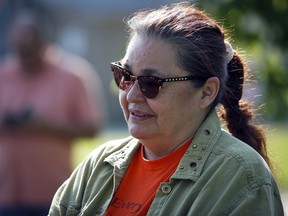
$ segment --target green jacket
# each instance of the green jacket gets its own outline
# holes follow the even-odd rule
[[[246,144],[240,141],[221,129],[220,123],[216,113],[212,112],[200,127],[186,153],[181,160],[176,171],[172,176],[169,182],[160,184],[148,213],[148,215],[179,216],[188,215],[195,216],[240,215],[263,216],[284,215],[283,209],[277,185],[268,167],[259,154]],[[86,216],[103,215],[123,177],[136,151],[140,145],[137,139],[130,137],[125,139],[112,141],[102,145],[91,153],[82,164],[81,163],[68,180],[58,189],[51,206],[49,216],[72,216],[81,215]]]

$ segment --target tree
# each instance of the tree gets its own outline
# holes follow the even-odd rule
[[[288,0],[265,0],[261,1],[241,0],[216,0],[212,1],[206,0],[199,1],[195,3],[215,16],[218,20],[222,20],[225,28],[233,30],[229,33],[235,40],[234,46],[244,47],[250,53],[254,53],[253,60],[256,64],[255,69],[259,74],[260,82],[263,86],[262,96],[268,118],[272,120],[281,120],[288,119],[288,42]]]

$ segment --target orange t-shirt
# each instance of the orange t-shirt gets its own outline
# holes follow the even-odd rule
[[[107,216],[111,215],[115,216],[117,215],[121,216],[126,215],[146,215],[153,200],[156,192],[161,182],[167,182],[176,169],[182,157],[186,151],[192,140],[190,140],[174,152],[164,157],[157,160],[146,160],[143,153],[144,149],[143,146],[137,151],[131,163],[123,180],[118,189],[114,195],[112,200],[109,205],[105,215]]]

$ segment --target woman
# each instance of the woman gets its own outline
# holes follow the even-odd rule
[[[131,137],[106,143],[93,152],[75,171],[56,193],[49,215],[198,215],[283,215],[283,208],[277,186],[268,166],[270,164],[266,151],[264,135],[260,128],[251,124],[252,115],[248,104],[241,100],[244,77],[246,70],[242,61],[226,40],[222,28],[204,13],[187,3],[181,3],[162,7],[156,10],[138,12],[129,19],[130,37],[125,57],[119,62],[112,63],[111,66],[116,83],[120,87],[119,98]],[[220,102],[224,108],[221,116],[226,122],[230,133],[222,130],[215,108]]]

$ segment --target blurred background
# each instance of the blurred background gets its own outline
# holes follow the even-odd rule
[[[196,0],[191,2],[204,9],[225,26],[231,38],[231,45],[245,56],[250,69],[253,73],[253,81],[247,83],[248,89],[245,93],[245,97],[254,102],[261,112],[261,123],[267,124],[268,136],[268,145],[269,153],[275,162],[278,175],[277,179],[283,193],[288,190],[288,97],[288,0],[270,0],[254,1],[244,0],[240,1],[236,0]],[[180,1],[172,0],[121,0],[107,0],[103,1],[85,0],[0,0],[0,59],[10,52],[8,37],[8,28],[12,17],[18,9],[27,6],[47,14],[51,22],[47,27],[53,33],[55,43],[65,50],[81,56],[91,63],[100,76],[105,96],[105,107],[108,114],[105,128],[99,136],[92,140],[80,140],[75,143],[74,152],[74,167],[94,148],[109,139],[127,136],[124,120],[118,101],[117,90],[113,84],[109,64],[112,61],[118,60],[124,56],[127,36],[123,20],[135,11],[144,8],[154,8],[160,5]],[[250,98],[249,94],[258,96]]]
[[[127,36],[123,20],[133,12],[142,8],[152,8],[163,4],[180,1],[170,0],[136,0],[125,0],[121,1],[113,0],[102,1],[86,0],[0,0],[0,58],[9,52],[9,43],[7,39],[7,31],[11,18],[18,9],[25,6],[41,10],[49,16],[52,25],[47,26],[53,34],[55,42],[65,49],[83,57],[92,63],[98,73],[104,86],[107,102],[106,106],[109,111],[108,127],[123,123],[122,115],[117,98],[117,94],[113,94],[113,88],[111,88],[111,75],[109,63],[123,57],[125,49]],[[260,4],[253,1],[222,0],[204,1],[190,1],[205,10],[206,10],[223,23],[231,37],[233,46],[245,55],[257,83],[249,83],[253,87],[248,91],[257,91],[258,97],[252,99],[259,104],[264,104],[263,110],[265,119],[284,123],[288,121],[288,39],[288,0],[263,0]]]

